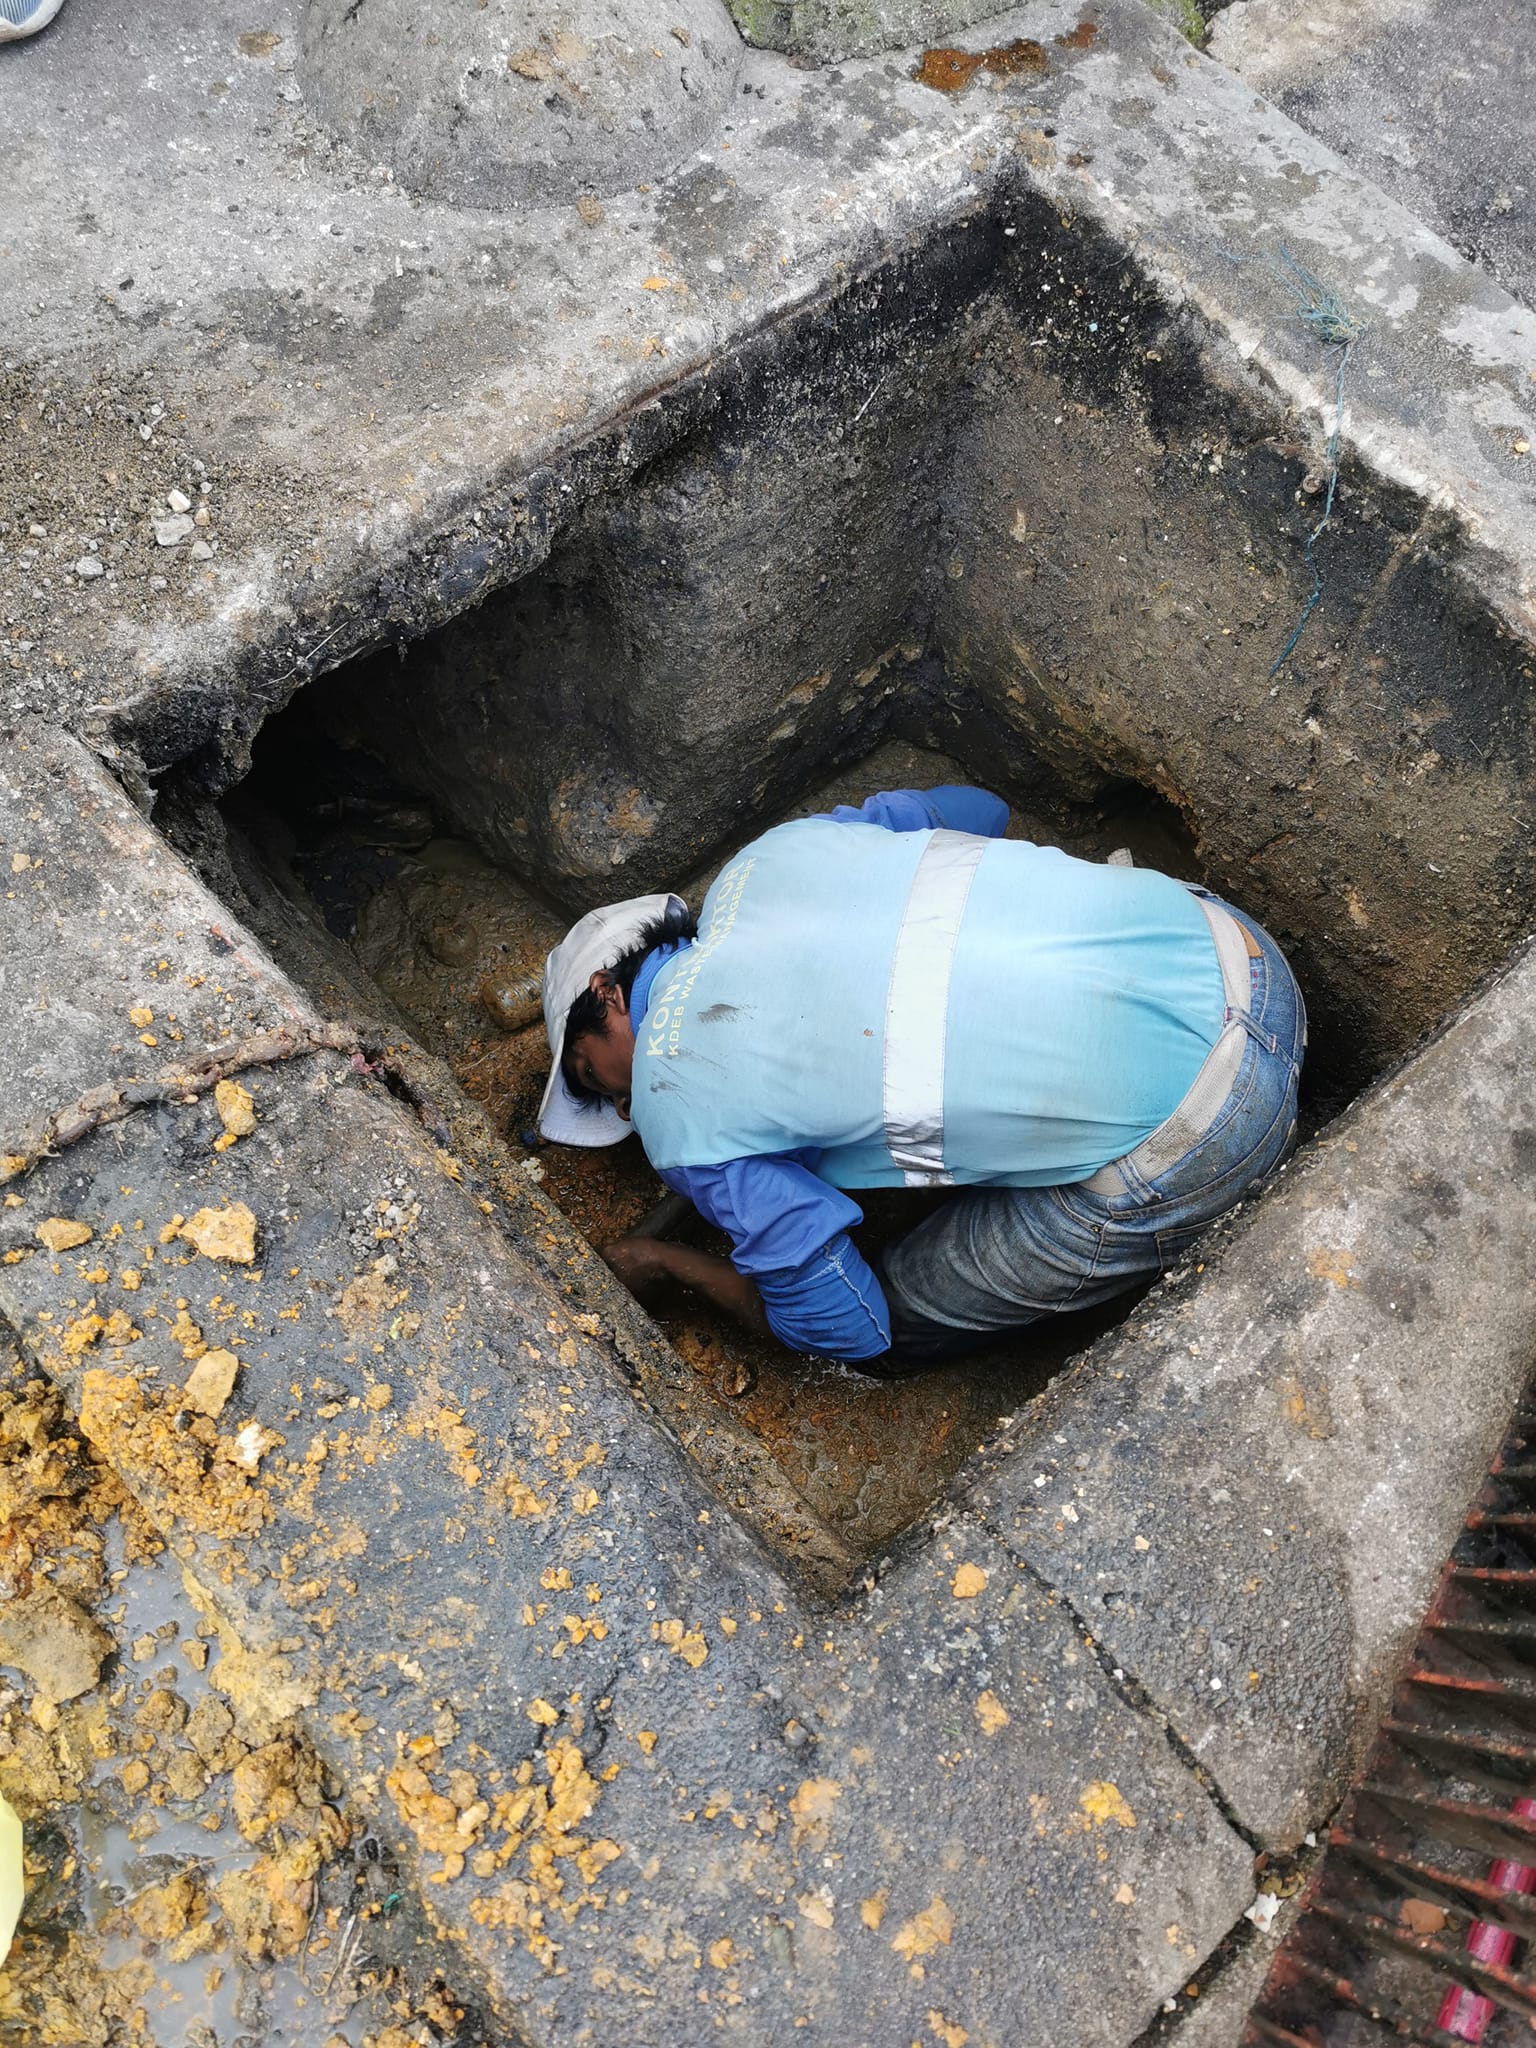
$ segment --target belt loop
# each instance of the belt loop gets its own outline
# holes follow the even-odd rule
[[[1264,1050],[1272,1054],[1278,1053],[1279,1043],[1277,1038],[1260,1027],[1247,1010],[1239,1012],[1228,1012],[1230,1021],[1240,1024],[1251,1038]]]

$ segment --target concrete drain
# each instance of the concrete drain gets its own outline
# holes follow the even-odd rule
[[[324,954],[336,979],[354,976],[381,1029],[407,1033],[447,1062],[460,1085],[494,1122],[511,1158],[595,1246],[634,1227],[665,1192],[635,1141],[597,1152],[541,1144],[532,1128],[549,1061],[538,997],[543,951],[563,933],[565,918],[434,820],[434,807],[374,756],[335,746],[323,731],[327,704],[336,698],[324,685],[299,702],[257,743],[254,773],[223,804],[224,857],[210,872],[268,939],[278,959],[303,981]],[[675,1290],[653,1310],[694,1385],[683,1401],[709,1416],[728,1403],[852,1563],[877,1553],[924,1511],[999,1417],[1040,1388],[1065,1359],[1122,1318],[1132,1298],[1056,1322],[951,1368],[893,1386],[753,1340],[697,1299]],[[1114,844],[1131,843],[1141,861],[1194,877],[1198,871],[1188,833],[1172,807],[1134,788],[1102,805],[1037,794],[1009,830],[1102,860]],[[861,798],[872,790],[966,779],[962,763],[911,744],[888,743],[854,769],[809,791],[791,815]],[[908,1229],[934,1198],[866,1190],[864,1242],[874,1245]],[[696,905],[715,869],[678,880]],[[693,1238],[714,1250],[728,1248],[693,1217]],[[750,1495],[738,1503],[752,1519],[762,1512]],[[687,1204],[671,1225],[688,1231]],[[177,835],[175,809],[161,815]]]
[[[490,214],[374,174],[317,130],[293,63],[303,10],[279,0],[259,33],[218,5],[177,17],[175,64],[114,72],[121,123],[99,124],[100,39],[51,31],[0,83],[15,99],[30,283],[11,308],[5,452],[7,744],[1,753],[0,1311],[22,1354],[128,1490],[360,1830],[380,1842],[445,1967],[498,2040],[650,2048],[659,2039],[926,2041],[1120,2048],[1161,2013],[1173,2037],[1247,2015],[1256,1854],[1289,1855],[1334,1812],[1529,1371],[1536,1205],[1532,640],[1528,317],[1383,195],[1130,0],[1040,4],[969,41],[1037,40],[1046,66],[931,91],[912,52],[812,66],[749,49],[706,149],[632,192]],[[535,880],[555,916],[678,880],[890,743],[949,756],[1064,836],[1152,797],[1185,822],[1204,877],[1254,911],[1294,957],[1338,1107],[1279,1184],[1072,1362],[847,1411],[847,1379],[721,1388],[741,1361],[681,1315],[664,1332],[615,1289],[582,1234],[654,1190],[537,1183],[510,1144],[527,1045],[455,1038],[472,1006],[450,929],[412,952],[453,999],[423,1013],[305,907],[307,849],[240,822],[289,703],[328,694],[330,735],[393,765],[420,823],[482,849],[479,868],[432,869],[419,893],[491,890],[485,863]],[[0,1780],[34,1824],[74,1825],[18,1758],[87,1754],[94,1706],[16,1695]],[[1336,384],[1277,253],[1289,249],[1367,328],[1337,420]],[[1271,671],[1313,587],[1304,554],[1337,441],[1324,595],[1283,672]],[[183,1416],[189,1328],[225,1352],[226,1417]],[[184,1232],[203,1211],[249,1218],[240,1261],[207,1254]],[[221,1129],[216,1078],[250,1092],[254,1127]]]

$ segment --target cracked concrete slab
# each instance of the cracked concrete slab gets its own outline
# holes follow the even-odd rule
[[[246,1038],[285,1030],[299,1035],[323,1021],[230,913],[202,886],[83,745],[39,723],[28,722],[10,736],[0,767],[0,980],[7,1022],[0,1062],[0,1154],[88,1090],[110,1083],[123,1087],[227,1055]]]
[[[1180,2013],[1157,2038],[1172,2048],[1240,2048],[1247,2015],[1264,1982],[1279,1947],[1289,1934],[1299,1912],[1299,1895],[1293,1895],[1281,1905],[1268,1930],[1261,1931],[1245,1918],[1234,1932],[1231,1955],[1220,1970],[1207,1977],[1196,1999],[1183,1998]]]

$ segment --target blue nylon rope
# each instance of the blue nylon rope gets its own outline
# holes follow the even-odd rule
[[[1271,678],[1287,663],[1324,591],[1324,579],[1315,559],[1314,548],[1330,521],[1339,475],[1338,455],[1342,423],[1344,380],[1352,350],[1365,331],[1333,293],[1282,248],[1281,257],[1301,293],[1295,315],[1313,331],[1323,348],[1339,350],[1336,374],[1334,420],[1326,451],[1328,469],[1327,486],[1322,515],[1306,539],[1303,559],[1313,576],[1313,586],[1290,637],[1268,673]]]

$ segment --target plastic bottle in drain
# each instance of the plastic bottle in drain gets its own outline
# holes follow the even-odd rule
[[[542,1018],[543,959],[534,964],[510,963],[484,976],[479,985],[477,998],[484,1013],[497,1028],[511,1035]]]

